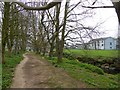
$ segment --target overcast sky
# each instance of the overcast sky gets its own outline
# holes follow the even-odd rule
[[[95,10],[96,14],[94,17],[95,18],[92,18],[90,22],[86,22],[89,24],[93,24],[98,21],[105,21],[104,24],[103,23],[100,30],[102,31],[105,31],[106,34],[105,35],[101,35],[102,38],[103,36],[106,37],[110,36],[115,37],[117,37],[118,33],[118,20],[116,12],[114,8],[108,8],[110,9],[106,8],[108,9],[97,9]],[[109,5],[107,6],[112,5],[111,1],[109,0],[100,0],[105,4],[103,5]]]
[[[114,8],[108,8],[106,9],[94,9],[94,10],[96,14],[92,17],[94,18],[89,18],[88,20],[88,17],[85,21],[84,19],[84,23],[87,23],[85,24],[91,26],[96,24],[97,23],[101,21],[101,22],[105,22],[101,25],[100,31],[103,32],[107,33],[103,35],[103,34],[99,37],[109,37],[109,36],[113,37],[117,37],[118,33],[118,19]],[[93,6],[98,6],[99,4],[99,6],[103,5],[107,6],[112,5],[112,4],[111,0],[98,0],[98,2]],[[85,4],[85,5],[89,5],[88,6],[92,4],[93,1],[96,1],[94,0],[81,0],[82,1],[88,1],[89,3],[90,4],[86,3]],[[72,3],[76,3],[80,1],[80,0],[71,0],[70,2]],[[76,10],[76,12],[79,12],[79,10]],[[30,0],[26,0],[27,1],[32,1]],[[23,1],[25,1],[25,0],[20,0]],[[35,1],[39,1],[37,0],[35,0]],[[51,1],[53,0],[48,0]],[[19,0],[17,0],[19,1],[21,1]],[[33,2],[34,0],[32,0]]]
[[[96,14],[91,18],[86,18],[88,19],[84,20],[84,24],[85,22],[89,27],[89,25],[92,26],[96,24],[98,22],[104,22],[101,26],[99,30],[102,32],[104,32],[106,33],[99,36],[102,37],[110,37],[108,36],[115,37],[115,39],[118,35],[118,20],[116,12],[114,8],[103,8],[105,9],[99,8],[101,9],[94,9],[94,10]],[[113,5],[111,1],[109,0],[98,0],[98,2],[93,6],[103,6],[101,5],[108,6],[112,6]],[[87,6],[90,6],[92,3],[89,1],[96,1],[94,0],[87,0],[91,3]],[[80,0],[75,0],[76,2]],[[78,9],[77,13],[79,11]],[[102,1],[102,5],[101,3]]]
[[[109,37],[109,36],[113,37],[117,37],[118,33],[118,19],[114,8],[108,8],[110,9],[106,8],[108,9],[94,9],[94,10],[96,14],[91,18],[87,18],[89,19],[84,20],[84,23],[89,26],[95,25],[96,23],[102,21],[100,22],[105,21],[101,26],[100,29],[101,32],[105,32],[107,34],[103,34],[99,37]],[[112,2],[109,0],[98,0],[98,2],[94,5],[96,6],[101,5],[109,5],[107,6],[112,5]],[[95,1],[93,0],[86,0],[87,1],[89,1],[89,4],[84,4],[87,5],[88,5],[88,6],[92,4],[92,2],[90,1]],[[80,0],[71,0],[71,3],[76,3]],[[17,0],[20,1],[32,1],[30,0]],[[78,12],[81,10],[76,10],[76,12]],[[82,0],[81,1],[86,1],[84,0]],[[33,1],[35,0],[33,0],[31,0]],[[49,0],[51,1],[53,0]],[[37,1],[39,0],[36,0]],[[102,4],[101,3],[102,1]]]

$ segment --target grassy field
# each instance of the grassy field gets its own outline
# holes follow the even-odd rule
[[[103,70],[93,65],[82,63],[76,60],[69,60],[65,58],[63,58],[63,63],[59,64],[57,64],[57,58],[53,58],[52,60],[49,60],[49,58],[47,58],[49,62],[50,61],[55,67],[63,68],[66,72],[67,71],[70,76],[87,84],[88,86],[88,88],[118,88],[118,74],[115,75],[104,73]]]
[[[65,58],[63,58],[63,63],[59,64],[55,63],[58,61],[56,60],[58,59],[54,58],[51,60],[47,60],[50,61],[52,63],[56,66],[60,68],[62,68],[66,71],[67,71],[70,76],[87,84],[89,86],[87,87],[95,88],[93,87],[102,88],[117,88],[118,86],[118,74],[115,75],[109,74],[104,73],[103,70],[97,67],[92,65],[79,62],[76,60],[69,60]],[[23,53],[16,55],[12,54],[10,58],[7,52],[5,57],[6,61],[6,65],[5,63],[2,67],[2,71],[3,69],[2,74],[3,74],[2,79],[3,80],[2,83],[2,87],[5,88],[9,88],[11,84],[14,72],[14,70],[17,64],[23,59],[22,54]],[[80,51],[74,50],[78,52]],[[47,59],[49,59],[48,57]]]
[[[84,55],[82,56],[86,55],[84,56],[95,57],[118,57],[118,50],[84,50],[72,49],[68,50],[70,51],[66,50],[65,51],[65,52],[73,54],[79,56]]]
[[[1,90],[2,86],[2,64],[0,62],[0,90]]]
[[[17,64],[19,64],[19,62],[23,59],[22,54],[22,53],[16,55],[12,54],[10,57],[9,54],[6,52],[5,58],[6,62],[3,66],[2,64],[2,88],[9,88],[11,84],[14,72],[14,70]]]

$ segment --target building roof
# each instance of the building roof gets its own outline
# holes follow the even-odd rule
[[[104,38],[98,38],[90,40],[89,43],[95,41],[104,40],[110,38],[116,39],[112,37],[106,37]]]

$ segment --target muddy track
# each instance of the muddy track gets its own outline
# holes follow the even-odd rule
[[[13,77],[13,82],[11,86],[11,88],[83,88],[87,87],[81,82],[71,77],[63,70],[62,69],[56,68],[53,66],[47,61],[32,54],[26,54],[25,53],[24,58],[19,65],[17,65],[15,72],[14,79]]]

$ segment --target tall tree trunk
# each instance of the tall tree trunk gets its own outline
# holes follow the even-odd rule
[[[9,16],[10,6],[10,2],[5,2],[4,5],[4,15],[3,19],[2,32],[2,62],[4,65],[5,61],[5,55],[4,57],[5,52],[5,48],[7,40],[8,35],[6,34],[8,34],[9,24]]]
[[[63,52],[64,46],[65,34],[66,23],[67,17],[68,6],[68,2],[66,2],[65,6],[64,19],[64,23],[62,31],[62,35],[61,40],[59,43],[60,43],[59,46],[59,57],[58,55],[59,60],[58,63],[62,62]]]
[[[9,56],[11,56],[12,48],[9,48],[8,50]]]
[[[55,42],[55,36],[52,36],[52,42],[48,44],[50,44],[50,46],[49,57],[53,57],[53,51],[55,47],[54,40]]]
[[[51,43],[50,47],[49,56],[49,57],[53,57],[53,53],[54,47],[54,43]]]
[[[118,2],[113,2],[115,8],[118,16],[119,23],[120,25],[120,1]]]
[[[56,53],[58,61],[58,63],[61,62],[62,62],[62,61],[59,56],[59,49],[60,51],[59,42],[60,42],[59,39],[59,17],[61,4],[58,4],[56,7],[56,23],[55,27],[56,31],[55,29],[56,37],[55,35],[56,39]]]

